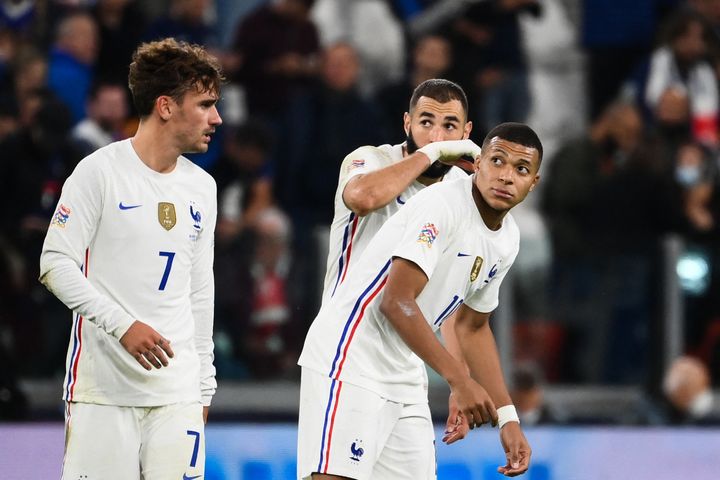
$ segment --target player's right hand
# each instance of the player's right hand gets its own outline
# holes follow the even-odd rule
[[[493,426],[498,425],[498,415],[494,403],[485,389],[468,376],[456,385],[451,385],[451,392],[455,397],[458,408],[466,418],[470,429],[481,426],[482,424],[489,423]]]
[[[173,359],[174,353],[170,345],[170,341],[161,336],[158,332],[148,325],[138,320],[137,319],[120,339],[121,344],[129,354],[133,356],[140,365],[147,370],[151,370],[153,366],[158,369],[168,365],[168,357]]]
[[[466,139],[462,140],[449,140],[432,142],[417,150],[425,154],[430,160],[431,164],[437,161],[447,164],[457,166],[464,169],[471,168],[476,157],[481,154],[481,148],[471,140]]]
[[[449,445],[466,437],[466,436],[469,431],[469,426],[466,419],[459,410],[453,394],[451,392],[448,402],[449,412],[446,427],[442,441]]]

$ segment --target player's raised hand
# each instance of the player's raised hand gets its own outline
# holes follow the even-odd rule
[[[470,429],[481,426],[482,424],[489,423],[493,426],[497,425],[498,421],[498,415],[494,403],[485,389],[468,376],[456,385],[450,385],[452,393],[455,397],[458,408],[467,420]]]
[[[466,437],[466,436],[469,431],[469,426],[467,421],[458,408],[454,395],[450,393],[448,402],[449,412],[446,427],[442,441],[449,445]]]
[[[462,140],[449,140],[432,142],[419,149],[418,152],[424,153],[430,160],[431,164],[437,161],[447,164],[457,166],[467,171],[472,171],[474,162],[476,157],[481,154],[481,148],[471,140],[466,139]]]
[[[505,424],[500,431],[501,442],[506,456],[506,465],[498,467],[497,471],[505,476],[512,477],[525,473],[529,468],[531,453],[531,449],[520,427],[519,423],[511,421]]]
[[[129,354],[133,356],[140,365],[147,370],[151,370],[153,366],[158,369],[168,365],[168,357],[173,359],[174,353],[170,345],[170,341],[161,336],[158,332],[148,325],[138,320],[137,319],[120,339],[121,344]]]

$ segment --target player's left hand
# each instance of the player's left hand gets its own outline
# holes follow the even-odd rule
[[[508,422],[501,428],[500,432],[501,442],[506,455],[506,465],[498,467],[497,471],[505,476],[512,477],[525,473],[529,468],[531,453],[531,449],[520,427],[519,423],[515,422]]]
[[[455,401],[455,396],[451,393],[448,400],[449,412],[446,427],[442,441],[449,445],[466,437],[469,431],[469,426],[467,420],[460,411]]]

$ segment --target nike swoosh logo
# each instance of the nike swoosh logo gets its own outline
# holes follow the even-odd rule
[[[400,197],[402,196],[398,196],[396,199],[397,203],[401,205],[404,205],[406,202]]]
[[[184,474],[183,476],[183,480],[191,480],[196,479],[201,477],[203,475],[191,476],[187,476],[187,474]]]
[[[122,210],[127,210],[137,208],[142,206],[141,204],[135,205],[124,205],[121,201],[119,204],[119,209]]]
[[[457,257],[466,257],[471,256],[470,254],[460,253],[459,254],[458,252]]]

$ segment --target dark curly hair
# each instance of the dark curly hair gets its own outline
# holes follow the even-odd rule
[[[152,112],[156,98],[165,95],[171,97],[180,104],[185,94],[193,88],[202,93],[207,91],[219,94],[220,85],[224,80],[219,61],[211,55],[201,46],[169,38],[141,44],[133,54],[128,81],[134,104],[140,117],[146,117]]]

